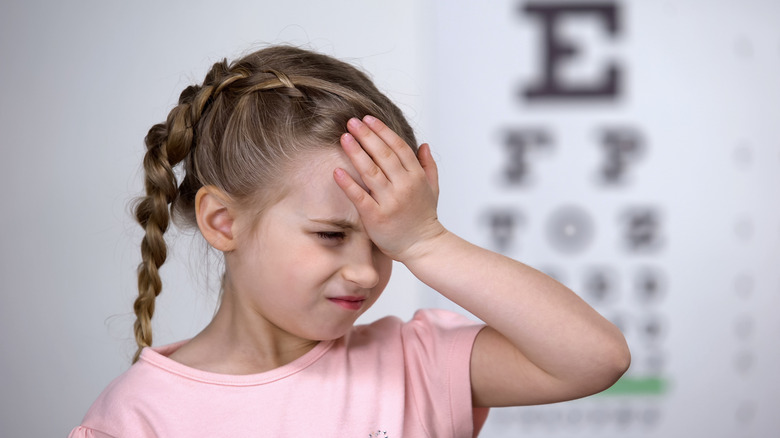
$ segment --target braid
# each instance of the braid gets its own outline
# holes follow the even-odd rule
[[[146,233],[141,243],[142,260],[138,267],[138,288],[139,294],[134,303],[134,310],[136,317],[134,332],[138,348],[132,361],[136,362],[142,349],[152,344],[151,321],[154,311],[155,299],[162,289],[162,285],[158,270],[167,258],[167,248],[163,235],[167,229],[170,221],[168,206],[177,196],[176,180],[169,160],[166,146],[169,129],[163,124],[157,124],[151,128],[146,138],[147,150],[144,160],[146,196],[141,199],[135,210],[136,219]]]
[[[156,297],[160,294],[162,287],[159,269],[167,257],[167,245],[163,236],[170,224],[171,214],[169,209],[179,198],[181,188],[177,188],[177,183],[173,167],[187,158],[196,142],[194,126],[197,125],[203,111],[212,99],[212,94],[217,86],[207,84],[213,81],[226,66],[225,62],[214,65],[204,86],[189,86],[181,93],[178,105],[170,112],[166,122],[154,125],[149,131],[145,139],[147,150],[143,161],[146,195],[140,199],[135,209],[136,220],[145,231],[145,235],[141,243],[141,256],[142,260],[137,269],[138,281],[138,295],[133,306],[136,317],[134,332],[137,348],[133,358],[133,363],[137,361],[143,348],[152,345],[152,332],[151,319],[154,313]],[[182,188],[187,187],[187,192],[196,192],[197,188],[189,180],[182,183]]]

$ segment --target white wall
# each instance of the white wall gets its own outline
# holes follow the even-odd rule
[[[152,124],[163,120],[186,84],[201,80],[210,64],[226,56],[230,58],[266,43],[289,43],[307,46],[359,64],[399,103],[422,134],[427,130],[424,62],[427,37],[420,6],[412,1],[377,2],[337,1],[114,2],[110,1],[49,2],[37,0],[0,4],[0,122],[1,142],[0,179],[4,194],[0,211],[2,297],[0,307],[0,436],[64,436],[78,423],[103,386],[127,367],[134,348],[131,327],[140,234],[128,211],[128,202],[141,191],[140,168],[145,133]],[[207,320],[213,310],[214,294],[203,289],[202,246],[189,247],[187,238],[179,238],[174,246],[174,260],[163,269],[165,286],[155,319],[155,345],[194,335]],[[418,303],[409,278],[402,272],[368,318],[391,312],[408,318]]]

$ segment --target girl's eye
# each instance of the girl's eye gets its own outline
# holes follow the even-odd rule
[[[316,232],[317,236],[322,239],[327,240],[339,241],[344,239],[347,235],[343,232]]]

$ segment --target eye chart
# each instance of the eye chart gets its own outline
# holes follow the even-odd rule
[[[775,315],[780,307],[780,158],[780,4],[769,1],[507,1],[439,3],[433,9],[436,36],[432,58],[437,121],[430,139],[441,171],[440,215],[450,229],[474,242],[540,269],[566,284],[623,331],[632,351],[632,365],[627,374],[606,393],[576,401],[535,407],[494,409],[482,434],[487,437],[772,437],[780,428],[780,319]],[[451,307],[442,297],[426,293],[430,306]]]

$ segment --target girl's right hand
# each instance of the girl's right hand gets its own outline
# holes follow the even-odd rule
[[[448,233],[439,221],[436,210],[439,190],[437,168],[428,145],[423,143],[416,155],[403,139],[382,122],[370,115],[361,120],[354,118],[349,121],[347,127],[349,132],[341,136],[341,144],[343,149],[355,167],[367,190],[362,187],[343,169],[335,169],[334,176],[337,183],[356,207],[369,237],[380,250],[390,257],[403,263],[408,263],[428,252],[430,245],[435,245],[437,238]]]

